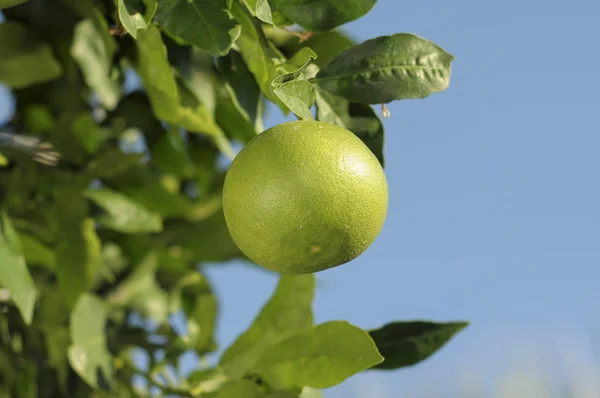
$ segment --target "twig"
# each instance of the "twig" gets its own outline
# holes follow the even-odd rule
[[[391,115],[390,111],[387,108],[385,104],[382,104],[381,107],[382,115],[385,119],[389,119]]]
[[[312,37],[314,36],[314,32],[310,31],[309,31],[302,33],[290,30],[284,27],[279,28],[299,38],[301,43],[308,40]]]

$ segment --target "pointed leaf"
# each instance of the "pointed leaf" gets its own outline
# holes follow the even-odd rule
[[[129,233],[133,234],[137,233],[160,232],[163,228],[161,217],[157,214],[150,211],[125,195],[118,192],[107,189],[101,189],[97,190],[87,190],[84,195],[106,211],[107,215],[98,217],[97,220],[100,224],[108,228],[124,233]]]
[[[118,12],[119,18],[123,26],[132,37],[137,38],[137,34],[138,30],[146,29],[156,12],[158,5],[157,0],[118,0]]]
[[[147,29],[138,31],[138,37],[136,43],[139,54],[137,69],[147,91],[149,97],[153,112],[158,119],[169,122],[178,122],[180,101],[177,85],[168,60],[166,50],[159,31],[157,27],[149,25]]]
[[[0,81],[9,87],[15,89],[24,88],[36,84],[47,82],[56,79],[61,76],[63,72],[62,67],[55,57],[50,46],[37,38],[33,32],[24,25],[13,21],[6,21],[0,25]]]
[[[314,79],[316,83],[326,90],[343,97],[352,102],[371,104],[387,103],[394,100],[423,98],[433,93],[445,90],[449,85],[452,61],[454,57],[432,42],[411,34],[402,33],[389,36],[384,36],[372,39],[344,51],[323,68]]]
[[[10,294],[12,300],[19,310],[24,321],[27,325],[31,324],[36,296],[36,291],[34,283],[26,264],[22,246],[17,234],[9,218],[3,210],[0,214],[0,285],[7,289]]]
[[[111,110],[115,108],[120,97],[120,86],[118,82],[111,78],[112,53],[109,49],[105,47],[102,35],[92,20],[86,19],[78,23],[75,28],[73,42],[71,48],[71,54],[79,65],[84,75],[87,84],[95,91],[105,108]]]
[[[379,329],[369,331],[379,350],[385,359],[383,362],[374,367],[374,369],[395,369],[413,365],[426,359],[442,347],[457,333],[467,326],[468,322],[437,323],[421,321],[414,321],[412,322],[397,322],[388,324]]]
[[[82,377],[93,389],[105,384],[111,385],[112,375],[111,356],[107,349],[106,342],[105,327],[107,319],[107,314],[102,300],[91,294],[85,293],[79,297],[70,318],[70,333],[72,343],[68,350],[68,356],[69,362],[77,374]]]
[[[263,131],[262,118],[263,99],[261,95],[261,91],[257,83],[240,53],[236,51],[232,51],[225,57],[221,57],[217,60],[219,73],[225,82],[225,88],[228,93],[223,95],[230,97],[233,104],[244,119],[248,120],[250,124],[254,127],[254,132],[251,136]],[[226,120],[226,118],[219,118],[219,105],[217,102],[216,114],[216,118],[222,120]],[[220,122],[218,123],[227,131],[227,127]],[[217,97],[221,96],[219,88],[217,90]]]
[[[235,20],[231,19],[226,11],[226,0],[162,0],[156,13],[155,19],[163,29],[173,36],[206,51],[215,56],[221,56],[227,54],[240,33],[240,27]]]
[[[271,83],[280,73],[277,71],[277,67],[273,59],[278,59],[283,61],[283,56],[277,53],[270,46],[268,41],[265,36],[259,21],[251,16],[240,2],[234,1],[231,8],[231,12],[235,18],[242,26],[242,31],[236,43],[245,62],[257,81],[258,85],[265,96],[272,102],[278,105],[285,112],[289,111],[281,101],[280,101],[273,91]]]
[[[253,368],[260,355],[273,345],[299,331],[311,327],[313,320],[311,307],[314,294],[314,275],[282,275],[274,294],[263,308],[248,330],[238,337],[234,343],[227,349],[221,358],[220,363],[228,375],[233,378],[240,377]]]
[[[346,23],[357,19],[368,13],[373,7],[377,0],[322,0],[318,1],[310,0],[278,0],[277,10],[281,12],[288,18],[295,23],[311,31],[327,31]]]
[[[373,341],[367,332],[344,321],[332,321],[314,327],[310,330],[299,332],[272,346],[262,354],[255,365],[255,370],[266,379],[268,384],[288,388],[303,386],[318,388],[327,388],[335,386],[351,376],[375,365],[383,361],[383,357],[379,354]]]
[[[310,110],[315,101],[315,90],[313,85],[307,80],[294,80],[283,84],[274,89],[275,93],[289,109],[297,115],[299,119],[308,120],[315,120]]]
[[[269,4],[267,0],[257,0],[256,2],[255,13],[256,17],[262,21],[267,23],[269,24],[273,24],[273,18],[270,5]]]

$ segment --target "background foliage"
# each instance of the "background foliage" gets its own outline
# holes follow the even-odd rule
[[[370,105],[423,97],[448,87],[452,56],[430,41],[405,32],[357,43],[336,28],[368,13],[376,0],[330,0],[317,3],[301,0],[0,0],[5,20],[0,26],[0,81],[10,87],[16,99],[16,114],[5,128],[0,173],[0,394],[7,397],[172,396],[233,398],[313,396],[359,372],[374,369],[393,369],[413,365],[429,357],[467,323],[394,322],[369,332],[343,321],[313,324],[314,275],[282,276],[275,292],[251,324],[223,354],[218,363],[184,375],[179,369],[180,355],[191,350],[203,357],[219,348],[214,334],[219,305],[202,270],[204,262],[223,262],[244,256],[230,239],[221,210],[220,195],[225,171],[219,159],[234,157],[235,149],[261,132],[267,102],[302,119],[315,119],[343,126],[361,138],[383,163],[383,124]],[[142,350],[151,358],[149,367],[140,367],[132,353]],[[127,90],[126,79],[136,74],[144,86],[139,90]],[[186,330],[177,330],[172,319],[185,317]],[[41,138],[26,143],[15,132]],[[49,167],[56,152],[62,156],[57,167]],[[142,326],[131,320],[142,317]]]

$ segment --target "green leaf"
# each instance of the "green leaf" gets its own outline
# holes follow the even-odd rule
[[[92,20],[86,19],[77,24],[75,28],[73,42],[71,48],[71,54],[80,66],[87,84],[95,91],[105,108],[111,110],[115,108],[120,97],[120,85],[116,80],[111,77],[112,53],[111,49],[106,47],[103,40],[103,36]],[[113,42],[111,47],[115,47]]]
[[[216,368],[202,369],[194,371],[188,376],[188,382],[190,386],[190,392],[195,396],[201,395],[203,397],[207,394],[214,393],[217,390],[224,384],[228,382],[227,378],[221,367]],[[209,397],[214,397],[215,395],[210,394]]]
[[[357,103],[351,103],[345,99],[330,93],[322,89],[317,86],[316,91],[317,120],[321,121],[331,123],[347,129],[359,137],[376,156],[383,167],[384,163],[383,145],[384,141],[384,131],[383,124],[380,119],[369,105]]]
[[[262,398],[264,395],[262,389],[258,385],[253,382],[249,380],[236,380],[227,383],[220,389],[215,398]]]
[[[157,0],[118,0],[118,13],[120,21],[123,26],[131,36],[137,39],[137,34],[138,30],[146,29],[156,12],[158,7],[158,3]]]
[[[313,85],[302,76],[302,72],[317,55],[309,48],[303,48],[296,54],[279,68],[287,72],[289,72],[274,79],[271,84],[274,88],[275,93],[289,109],[297,115],[299,119],[310,120],[315,120],[310,110],[315,101],[315,89]]]
[[[283,31],[284,34],[273,32],[269,35],[278,42],[278,46],[282,49],[285,54],[296,54],[300,49],[308,47],[316,53],[318,57],[313,61],[319,68],[323,68],[327,64],[344,50],[353,46],[356,44],[352,39],[342,32],[336,31],[319,32],[315,34],[307,40],[300,42],[295,35]]]
[[[184,41],[210,53],[215,56],[221,56],[227,54],[240,33],[240,26],[226,13],[226,0],[162,0],[154,18],[164,30],[176,38]]]
[[[295,23],[311,31],[326,31],[359,18],[366,14],[372,9],[377,0],[322,0],[318,1],[310,0],[278,0],[276,9],[281,12],[288,18]]]
[[[271,84],[274,86],[296,79],[301,76],[304,70],[311,62],[313,60],[317,58],[317,54],[310,48],[302,48],[290,59],[277,67],[281,70],[285,72],[284,74],[279,76],[273,80]]]
[[[179,123],[191,133],[197,133],[209,136],[222,153],[232,159],[234,155],[233,149],[224,132],[215,121],[212,113],[192,94],[184,88],[181,89],[182,99],[182,106],[178,111]]]
[[[275,391],[264,396],[264,398],[298,398],[298,395],[295,394],[291,392],[285,391]]]
[[[371,104],[387,103],[394,100],[423,98],[433,93],[445,90],[449,84],[452,62],[454,57],[432,42],[411,34],[402,33],[389,36],[381,36],[345,50],[322,69],[314,80],[318,85],[334,94],[344,97],[352,102]]]
[[[234,1],[231,8],[231,13],[242,26],[242,31],[236,43],[245,62],[251,72],[254,76],[261,90],[267,99],[276,104],[287,114],[288,110],[275,94],[271,85],[271,81],[279,75],[274,59],[283,62],[284,58],[281,54],[276,53],[269,43],[265,36],[259,21],[251,16],[240,2]]]
[[[310,110],[315,101],[315,90],[312,84],[306,80],[294,80],[283,84],[274,89],[275,93],[289,109],[297,115],[299,119],[308,120],[315,120]]]
[[[217,301],[207,280],[200,272],[195,271],[191,271],[180,280],[172,291],[170,301],[170,313],[175,313],[181,309],[183,310],[186,316],[187,336],[182,336],[186,346],[192,349],[201,356],[217,348],[214,338],[214,332],[217,316]]]
[[[159,256],[155,253],[151,252],[138,264],[133,273],[112,292],[106,300],[111,305],[125,307],[130,307],[135,310],[161,324],[166,321],[168,313],[168,295],[158,284],[156,280],[156,273],[159,266]]]
[[[68,359],[74,371],[87,383],[95,389],[104,384],[110,385],[112,381],[112,375],[111,356],[107,349],[106,342],[105,326],[107,321],[107,312],[101,299],[89,293],[85,293],[79,297],[70,317],[70,333],[72,343],[68,350]]]
[[[468,326],[468,322],[437,323],[422,321],[414,321],[410,322],[396,322],[388,324],[379,329],[368,331],[385,360],[372,369],[395,369],[403,367],[411,366],[426,359],[442,347],[457,333]]]
[[[33,32],[24,25],[13,21],[6,21],[0,25],[0,65],[0,81],[12,89],[21,89],[29,86],[54,80],[61,76],[63,72],[62,67],[55,57],[50,46],[37,38]]]
[[[20,242],[17,234],[9,218],[3,210],[0,214],[0,285],[7,289],[10,294],[12,300],[19,310],[24,321],[27,325],[31,324],[36,296],[36,289],[32,278],[26,264],[22,246]]]
[[[226,225],[223,212],[219,202],[218,210],[211,208],[212,213],[209,217],[199,222],[179,221],[173,221],[166,226],[164,232],[161,236],[162,241],[167,245],[176,245],[190,251],[193,254],[196,261],[203,261],[218,262],[230,260],[236,258],[243,258],[242,253],[232,239]],[[202,240],[197,238],[202,236]]]
[[[68,349],[70,342],[69,330],[65,327],[55,327],[53,328],[44,328],[44,338],[48,354],[48,363],[56,372],[59,385],[61,392],[66,395],[68,393],[67,384],[69,374],[68,363]]]
[[[240,335],[221,357],[220,363],[229,377],[234,378],[241,377],[249,370],[254,368],[257,361],[261,355],[272,346],[297,332],[312,327],[313,319],[311,307],[314,295],[315,280],[313,275],[281,275],[278,285],[273,295],[263,308],[247,331]]]
[[[92,284],[101,264],[101,243],[95,231],[94,220],[88,217],[88,207],[79,190],[74,188],[65,188],[56,191],[57,201],[54,208],[54,215],[59,238],[56,248],[56,271],[59,287],[67,303],[73,305],[81,293],[88,289]]]
[[[379,353],[373,341],[367,332],[344,321],[332,321],[314,327],[310,330],[299,332],[272,346],[262,354],[255,365],[255,370],[266,379],[268,384],[272,386],[290,387],[307,386],[318,388],[327,388],[335,386],[351,376],[382,362],[383,358]]]
[[[147,91],[149,97],[153,112],[157,118],[164,121],[177,123],[179,119],[179,113],[180,99],[177,85],[168,60],[166,50],[157,27],[149,25],[147,29],[138,31],[138,37],[136,43],[139,53],[137,69]]]
[[[17,5],[22,4],[28,1],[29,0],[0,0],[0,8],[7,8],[12,7]]]
[[[104,209],[108,213],[97,218],[98,223],[108,228],[124,233],[132,234],[158,232],[162,231],[163,227],[161,217],[157,214],[150,211],[124,194],[104,188],[105,189],[91,190],[85,191],[85,197],[91,200]]]
[[[232,104],[243,119],[248,121],[253,132],[247,136],[242,134],[242,137],[252,137],[263,130],[262,118],[263,106],[263,99],[261,95],[261,90],[252,74],[240,53],[236,51],[232,51],[225,57],[221,57],[217,60],[218,70],[224,82],[225,94],[220,91],[221,86],[217,88],[217,98],[221,99],[229,97]],[[216,110],[216,118],[221,126],[229,133],[235,135],[232,131],[228,131],[228,123],[229,119],[228,114],[224,115],[219,113],[223,110],[218,107],[223,104],[218,102]],[[236,130],[239,128],[235,127],[231,130]]]
[[[21,243],[27,264],[44,266],[50,269],[55,269],[55,254],[53,250],[48,247],[34,236],[24,233],[18,233],[18,238]]]
[[[271,24],[273,24],[273,18],[270,6],[267,0],[257,0],[256,3],[255,13],[257,18],[264,22]]]

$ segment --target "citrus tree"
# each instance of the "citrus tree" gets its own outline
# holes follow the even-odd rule
[[[467,324],[463,322],[406,321],[389,323],[373,331],[339,320],[314,325],[311,307],[315,288],[314,272],[346,262],[361,254],[380,231],[387,205],[387,187],[383,170],[383,123],[371,105],[379,105],[384,118],[390,115],[384,105],[395,100],[423,98],[448,87],[453,56],[426,39],[404,32],[356,43],[337,28],[368,13],[377,0],[16,0],[0,0],[0,80],[14,95],[16,110],[0,137],[0,397],[153,397],[285,398],[314,396],[360,372],[399,369],[425,360]],[[267,269],[281,272],[277,288],[249,327],[228,347],[219,347],[213,331],[218,320],[218,303],[203,270],[206,264],[240,260],[257,267],[250,258]],[[300,175],[320,192],[330,183],[324,198],[333,201],[337,195],[364,201],[375,210],[359,210],[358,224],[351,205],[328,215],[308,216],[304,230],[286,233],[287,242],[300,242],[309,252],[295,255],[299,247],[247,246],[253,223],[245,214],[269,209],[269,236],[275,236],[291,221],[296,207],[286,208],[258,187],[282,185],[298,204],[309,194],[295,185]],[[264,130],[263,120],[266,107],[297,117],[302,136],[292,134],[290,124],[273,127],[286,132],[284,152],[267,152],[268,145],[256,143]],[[346,242],[333,233],[319,234],[321,218],[354,226]],[[181,372],[181,356],[191,351],[201,358],[215,358],[189,374]],[[238,147],[250,148],[229,175],[222,159],[232,159]],[[352,180],[338,187],[338,166],[355,169]],[[326,257],[329,241],[347,249],[341,256]],[[135,360],[132,353],[142,350],[149,356],[148,367]],[[334,155],[344,156],[348,164],[325,163]],[[174,326],[174,318],[184,319],[184,331]],[[320,179],[310,178],[321,167]]]

